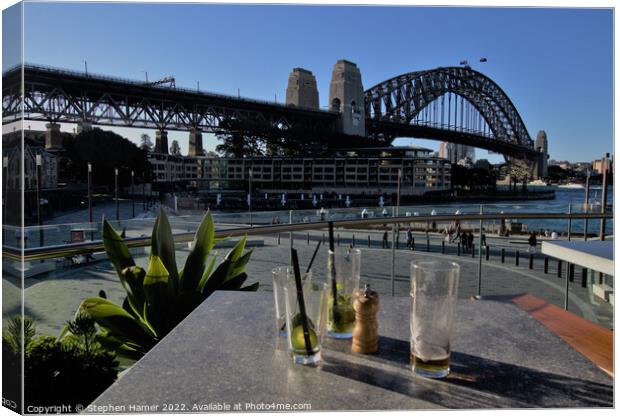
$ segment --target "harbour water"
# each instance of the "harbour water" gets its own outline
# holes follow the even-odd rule
[[[585,189],[555,188],[556,199],[550,200],[494,201],[486,203],[482,201],[478,202],[451,202],[427,204],[407,205],[399,207],[399,215],[430,215],[434,214],[479,213],[481,205],[484,212],[489,213],[528,213],[532,212],[543,213],[568,213],[570,204],[573,213],[586,211],[585,203]],[[269,224],[276,219],[279,223],[317,221],[321,218],[321,212],[319,208],[312,210],[253,212],[251,221],[254,225],[263,224]],[[332,209],[327,212],[327,218],[335,220],[360,218],[362,210],[366,210],[369,217],[378,217],[392,214],[393,207],[387,206],[382,207],[378,205],[364,208],[360,207],[352,208]],[[513,220],[521,222],[530,230],[546,229],[560,233],[567,231],[568,224],[567,220],[520,220],[516,214]],[[217,222],[228,223],[250,223],[250,212],[227,213],[215,210],[213,214]],[[601,210],[600,206],[602,189],[591,189],[589,212]],[[571,232],[578,234],[583,234],[584,228],[584,221],[572,221]],[[591,220],[588,224],[588,233],[599,233],[600,220]],[[608,187],[607,204],[610,208],[613,203],[613,187]],[[613,221],[606,221],[606,233],[610,234],[613,230]]]

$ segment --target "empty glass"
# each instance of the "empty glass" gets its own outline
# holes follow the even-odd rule
[[[434,378],[441,378],[449,375],[450,369],[451,340],[457,297],[460,266],[455,262],[441,261],[413,261],[411,265],[411,315],[410,320],[411,342],[411,358],[412,370],[418,375]]]
[[[349,248],[336,248],[335,252],[328,251],[328,283],[330,295],[329,299],[328,320],[328,333],[330,337],[342,339],[351,338],[353,329],[355,324],[355,312],[352,305],[354,293],[358,290],[360,278],[361,250]],[[332,284],[335,280],[335,286]]]

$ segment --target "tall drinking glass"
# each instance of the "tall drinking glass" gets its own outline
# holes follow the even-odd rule
[[[411,363],[413,372],[424,377],[439,378],[447,376],[450,371],[451,338],[453,329],[454,315],[456,307],[460,267],[457,263],[445,261],[413,261],[411,265],[411,315],[410,320],[411,342]]]
[[[330,337],[335,338],[344,339],[351,338],[355,322],[355,312],[352,305],[354,293],[358,290],[360,278],[361,250],[348,248],[336,248],[335,252],[329,250],[328,255],[328,288],[330,293],[328,315],[328,333]]]
[[[286,311],[286,326],[289,349],[292,354],[294,363],[307,365],[318,363],[321,359],[321,348],[326,326],[327,314],[327,302],[328,292],[326,283],[303,284],[303,293],[298,292],[294,279],[289,279],[285,287]]]
[[[284,289],[290,280],[294,283],[294,273],[292,267],[283,266],[273,268],[272,273],[273,289],[275,305],[275,323],[277,332],[279,336],[287,336],[286,323],[286,315],[285,296]],[[310,284],[312,276],[312,272],[303,273],[302,278],[304,289]]]

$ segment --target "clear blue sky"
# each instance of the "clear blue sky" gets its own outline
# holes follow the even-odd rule
[[[86,59],[89,72],[139,79],[148,71],[149,80],[174,74],[178,86],[195,87],[198,79],[201,89],[235,95],[240,88],[242,96],[262,99],[283,101],[289,72],[300,65],[316,74],[321,105],[326,107],[332,67],[337,60],[344,58],[357,63],[361,70],[365,88],[402,73],[441,66],[457,65],[461,59],[468,59],[474,67],[494,79],[510,97],[522,116],[532,138],[541,129],[547,130],[551,158],[575,161],[590,161],[613,149],[613,11],[608,9],[474,8],[307,6],[262,6],[159,4],[112,4],[27,3],[25,7],[25,61],[82,70]],[[171,133],[186,150],[187,133]],[[141,132],[127,129],[127,137],[137,138]],[[437,142],[419,141],[424,145],[437,149]],[[477,63],[480,56],[488,57],[488,63]],[[486,151],[477,151],[478,157],[486,157]],[[206,147],[212,148],[215,143],[211,139]]]

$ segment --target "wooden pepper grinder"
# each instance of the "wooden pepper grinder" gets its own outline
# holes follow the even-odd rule
[[[370,285],[366,284],[363,292],[359,292],[354,302],[353,307],[355,311],[355,325],[352,336],[352,351],[356,353],[369,354],[378,352],[378,329],[377,314],[379,310],[379,297],[377,292],[370,290]]]

